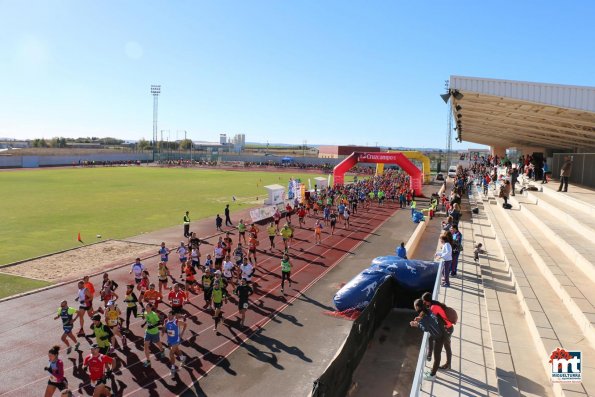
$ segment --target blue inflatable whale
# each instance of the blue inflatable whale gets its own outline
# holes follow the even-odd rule
[[[374,259],[369,268],[364,270],[351,280],[336,293],[333,299],[336,308],[340,311],[348,309],[365,307],[371,300],[376,290],[387,277],[392,277],[398,286],[408,292],[420,292],[431,291],[433,288],[439,264],[437,262],[417,260],[405,260],[395,256],[382,256]]]

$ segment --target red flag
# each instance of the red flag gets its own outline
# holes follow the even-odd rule
[[[84,242],[82,241],[80,232],[78,232],[78,241],[82,243]]]

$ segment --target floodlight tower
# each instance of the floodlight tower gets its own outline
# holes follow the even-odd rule
[[[155,145],[158,139],[157,135],[158,127],[158,97],[160,93],[161,87],[160,85],[151,85],[150,91],[154,98],[153,109],[153,137],[152,141],[153,163],[155,159]]]

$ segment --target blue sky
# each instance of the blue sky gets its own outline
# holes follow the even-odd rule
[[[446,78],[455,75],[595,86],[595,1],[425,1],[181,1],[56,1],[0,0],[0,73],[3,87],[0,99],[0,136],[22,138],[65,136],[114,136],[126,139],[152,138],[152,98],[148,90],[151,84],[162,84],[162,93],[159,99],[159,129],[169,130],[171,139],[184,129],[193,140],[218,140],[218,133],[245,133],[248,141],[333,144],[361,144],[416,147],[445,147],[447,109],[440,98]],[[478,147],[466,142],[453,147]]]

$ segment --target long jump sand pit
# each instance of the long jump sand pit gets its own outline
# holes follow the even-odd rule
[[[111,240],[90,245],[64,252],[6,267],[0,269],[0,273],[15,275],[52,282],[71,280],[87,274],[92,274],[108,268],[129,262],[132,263],[136,257],[146,256],[152,253],[157,253],[157,246],[116,240]]]

